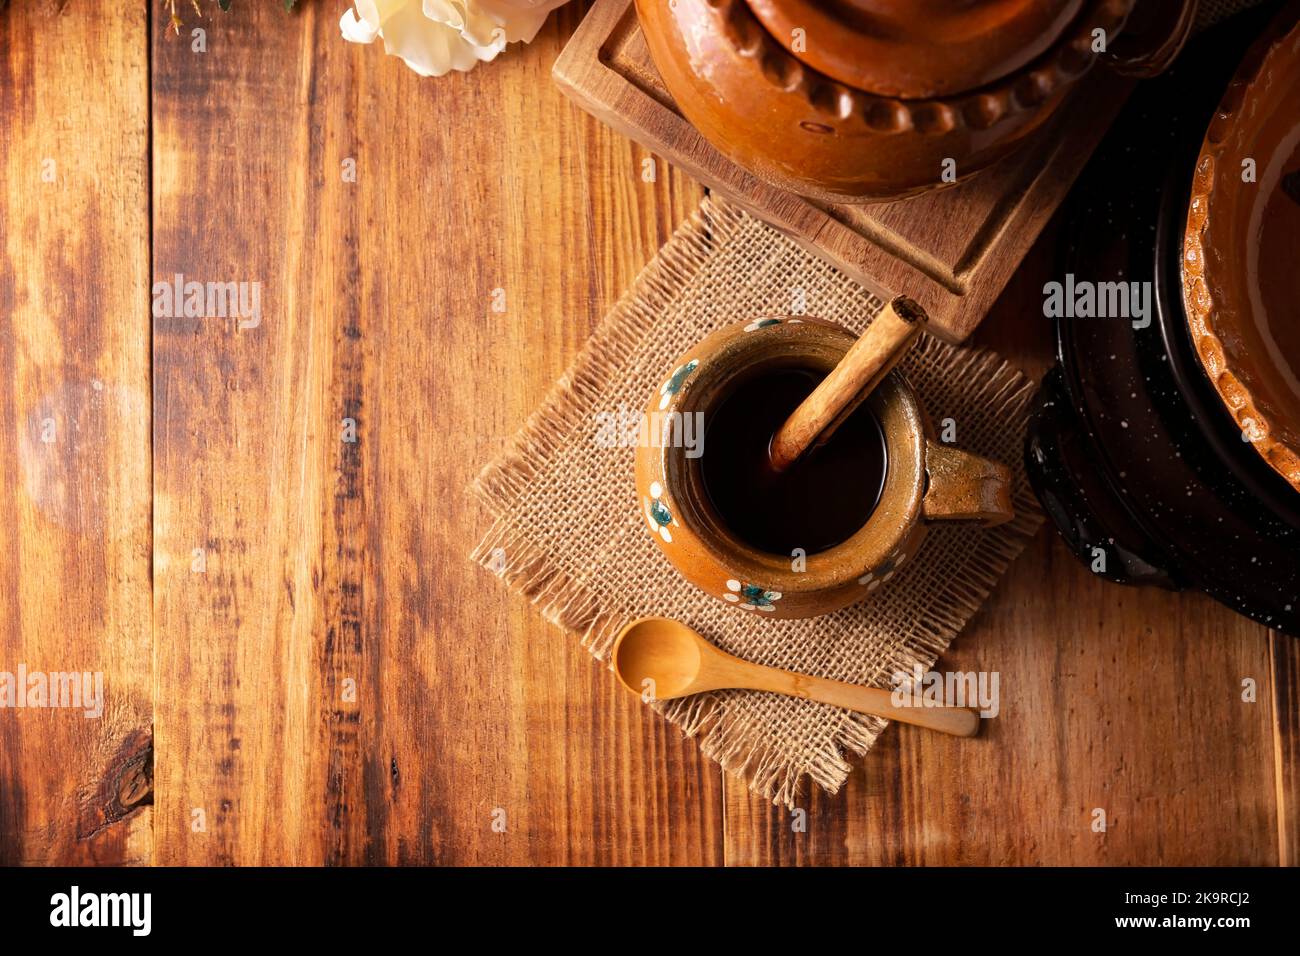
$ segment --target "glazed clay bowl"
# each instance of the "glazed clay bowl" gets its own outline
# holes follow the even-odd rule
[[[1206,134],[1194,171],[1183,244],[1182,291],[1189,332],[1204,372],[1242,432],[1242,437],[1295,489],[1300,492],[1300,146],[1300,5],[1293,2],[1275,21],[1247,55],[1224,96]]]
[[[1070,91],[1096,60],[1097,30],[1105,34],[1108,53],[1129,72],[1160,67],[1173,56],[1190,26],[1195,0],[1165,0],[1163,18],[1145,20],[1158,63],[1119,43],[1134,0],[864,0],[635,0],[643,32],[653,60],[681,112],[725,156],[776,186],[823,201],[856,202],[895,199],[964,179],[1016,149],[1058,111]]]
[[[931,521],[952,520],[995,524],[1013,517],[1008,468],[937,442],[931,424],[908,381],[895,370],[874,390],[866,403],[883,429],[888,461],[879,502],[864,526],[839,545],[802,557],[764,552],[748,545],[728,528],[712,505],[703,481],[701,460],[671,441],[641,443],[635,459],[638,506],[656,543],[679,572],[699,588],[743,612],[778,618],[801,618],[831,612],[864,598],[885,584],[918,551]],[[704,423],[703,455],[709,455],[709,422],[715,409],[735,387],[750,378],[778,368],[799,368],[828,373],[856,339],[838,325],[809,317],[766,318],[725,327],[711,334],[664,371],[664,383],[651,397],[645,413],[651,430],[662,434],[661,424],[699,413]]]

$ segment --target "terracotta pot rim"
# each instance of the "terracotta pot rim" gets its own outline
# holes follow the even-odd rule
[[[945,135],[961,129],[986,131],[1019,114],[1036,112],[1090,69],[1099,55],[1092,50],[1092,30],[1102,28],[1111,39],[1124,27],[1135,0],[1088,0],[1087,6],[1046,52],[1012,73],[982,87],[943,95],[913,99],[879,94],[849,86],[825,74],[795,56],[769,33],[745,0],[706,0],[702,3],[736,56],[759,64],[757,72],[776,92],[799,95],[817,113],[836,123],[855,122],[875,133],[919,133],[923,135]],[[638,4],[660,0],[637,0]]]
[[[961,93],[990,85],[1023,69],[1059,42],[1092,0],[980,0],[974,3],[954,3],[948,0],[744,0],[769,33],[793,56],[834,80],[873,94],[916,100]]]
[[[1234,124],[1239,120],[1251,86],[1257,82],[1282,45],[1295,39],[1300,26],[1300,3],[1291,3],[1247,56],[1222,97],[1196,160],[1187,211],[1180,264],[1181,291],[1189,335],[1202,368],[1223,405],[1243,431],[1251,424],[1264,426],[1257,439],[1248,442],[1283,479],[1300,492],[1300,448],[1282,439],[1252,394],[1239,367],[1234,369],[1223,338],[1216,324],[1218,306],[1205,279],[1207,245],[1203,238],[1210,227],[1216,187],[1226,175],[1238,175],[1238,169],[1226,170],[1220,160]],[[1197,265],[1189,270],[1189,259]]]

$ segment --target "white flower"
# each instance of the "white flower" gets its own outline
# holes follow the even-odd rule
[[[480,61],[492,60],[510,42],[528,42],[533,39],[550,11],[563,4],[567,0],[354,0],[355,9],[348,9],[339,22],[343,37],[351,42],[368,43],[382,37],[387,53],[400,57],[412,69],[423,76],[440,76],[451,70],[469,71]]]

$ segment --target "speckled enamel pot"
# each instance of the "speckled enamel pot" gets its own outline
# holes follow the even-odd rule
[[[809,317],[760,319],[719,329],[666,369],[663,383],[650,398],[646,411],[652,434],[669,437],[641,446],[636,455],[637,504],[653,538],[679,572],[698,587],[743,611],[780,618],[801,618],[837,610],[867,596],[886,583],[920,549],[929,520],[972,520],[992,524],[1012,518],[1007,467],[939,444],[916,395],[900,372],[893,372],[867,400],[885,435],[889,463],[880,500],[867,523],[839,546],[812,555],[780,555],[758,551],[737,537],[720,519],[705,490],[700,461],[710,452],[707,429],[714,408],[742,381],[781,367],[799,367],[828,373],[854,342],[854,335],[834,324]],[[695,458],[679,437],[684,416],[705,422],[704,441]]]

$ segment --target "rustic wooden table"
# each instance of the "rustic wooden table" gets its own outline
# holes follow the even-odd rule
[[[0,710],[0,863],[974,863],[1296,863],[1300,846],[1300,646],[1197,596],[1130,590],[1096,581],[1045,530],[1012,569],[944,662],[1001,672],[1003,713],[973,742],[890,727],[839,796],[806,795],[807,826],[749,794],[616,684],[586,653],[466,559],[486,520],[464,488],[540,400],[601,317],[701,197],[699,186],[669,168],[643,182],[643,152],[568,104],[550,83],[549,66],[582,15],[580,4],[559,11],[535,42],[469,74],[422,80],[394,59],[339,39],[340,0],[304,0],[296,13],[244,0],[223,14],[168,32],[162,3],[13,3],[0,14],[0,243],[0,528],[0,670],[103,670],[107,705],[99,720],[54,710]],[[1052,248],[1042,241],[977,336],[1035,375],[1048,361],[1048,329],[1038,303]],[[179,273],[196,281],[260,282],[262,322],[151,316],[151,283]],[[193,50],[193,27],[206,28],[206,53]],[[1108,830],[1093,832],[1094,808],[1106,810]]]

